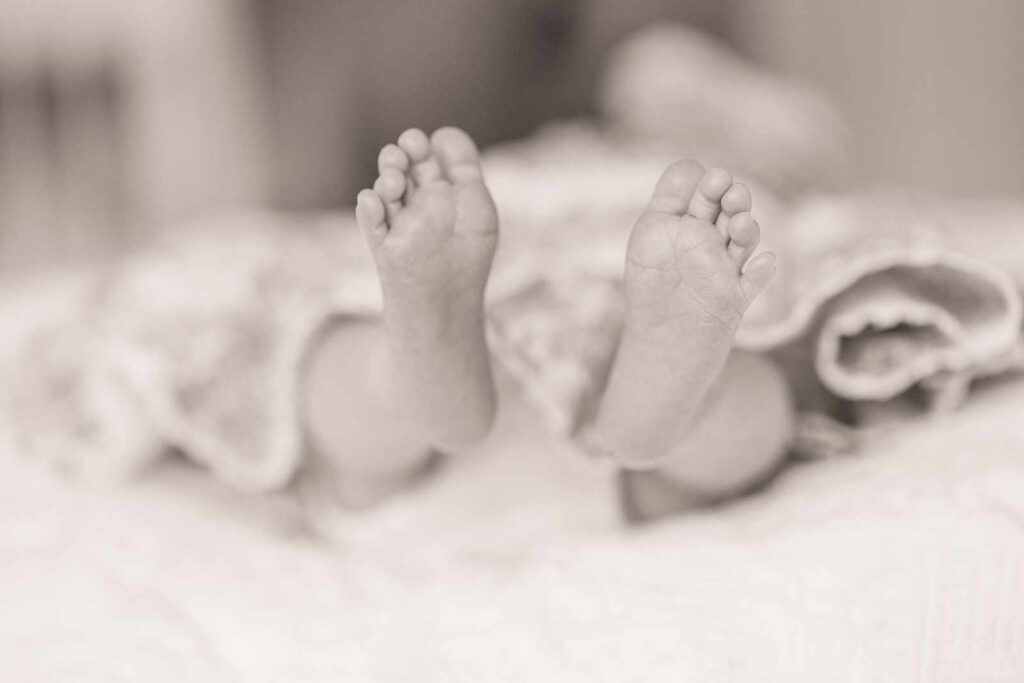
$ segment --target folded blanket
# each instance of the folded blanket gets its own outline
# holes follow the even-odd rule
[[[1016,363],[1022,316],[1020,296],[1011,277],[1005,271],[947,245],[934,213],[892,197],[867,196],[842,199],[810,199],[798,207],[780,230],[779,277],[767,293],[749,312],[737,339],[739,345],[754,350],[771,350],[790,361],[798,356],[811,364],[800,375],[815,378],[832,394],[852,401],[888,401],[917,386],[923,387],[931,404],[954,407],[962,397],[964,387],[976,377],[998,372]]]
[[[95,335],[91,334],[91,314],[102,294],[103,274],[90,267],[36,278],[22,279],[7,278],[0,287],[5,332],[0,340],[0,363],[3,369],[0,415],[15,427],[29,453],[45,459],[60,473],[95,482],[123,480],[160,457],[164,442],[145,412],[141,398],[109,362]]]
[[[253,491],[285,487],[304,459],[296,390],[301,359],[318,327],[334,315],[358,315],[380,311],[373,266],[350,215],[329,220],[286,218],[266,213],[238,213],[180,226],[155,244],[113,266],[80,274],[50,273],[54,288],[22,287],[6,296],[3,310],[30,309],[22,333],[5,340],[3,413],[28,450],[71,475],[109,481],[133,475],[172,450],[181,452],[233,486]]]

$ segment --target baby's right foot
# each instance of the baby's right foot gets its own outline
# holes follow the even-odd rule
[[[484,333],[484,292],[498,239],[497,213],[482,176],[477,148],[467,133],[455,128],[441,128],[429,138],[417,129],[407,130],[395,143],[384,147],[379,156],[379,176],[373,188],[359,193],[356,216],[376,263],[384,297],[384,315],[393,377],[385,378],[398,401],[432,439],[432,445],[449,446],[475,441],[489,430],[495,411],[494,387]]]
[[[748,305],[765,289],[774,274],[774,256],[765,253],[747,263],[759,241],[759,227],[750,215],[751,201],[749,191],[721,169],[706,171],[698,164],[684,160],[669,167],[658,182],[648,208],[638,220],[630,236],[625,277],[627,300],[626,322],[613,368],[590,438],[594,445],[614,454],[624,466],[649,467],[684,438],[721,371],[730,350],[734,334]]]

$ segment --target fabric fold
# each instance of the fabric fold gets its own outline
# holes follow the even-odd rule
[[[794,344],[810,344],[811,371],[835,396],[854,401],[887,401],[930,379],[923,387],[929,393],[951,384],[953,376],[969,382],[972,377],[989,374],[1000,359],[1012,356],[1020,339],[1022,323],[1021,297],[1011,277],[1003,270],[947,246],[935,219],[900,200],[866,196],[809,200],[797,209],[781,230],[780,278],[749,313],[737,337],[738,346],[767,352]]]

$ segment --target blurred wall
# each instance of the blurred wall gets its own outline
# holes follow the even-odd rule
[[[854,137],[860,181],[872,184],[889,184],[957,195],[1024,195],[1024,3],[1019,0],[986,0],[974,3],[963,0],[791,0],[733,0],[732,29],[735,46],[766,65],[814,82],[834,95],[847,114]]]
[[[429,130],[448,123],[468,128],[482,145],[527,134],[545,120],[584,113],[592,106],[594,82],[605,50],[631,30],[660,17],[686,20],[712,31],[722,30],[726,5],[698,0],[443,0],[400,1],[396,0],[257,0],[274,103],[274,154],[278,204],[290,208],[322,208],[349,204],[359,188],[373,182],[376,151],[407,127],[416,126]]]
[[[0,266],[110,252],[146,233],[146,228],[233,204],[267,204],[296,209],[327,209],[349,204],[357,189],[373,181],[375,150],[409,126],[464,125],[485,145],[526,134],[548,119],[588,113],[604,54],[628,32],[655,20],[684,20],[719,36],[759,63],[817,84],[834,95],[851,122],[861,183],[900,185],[960,195],[1024,193],[1024,3],[1019,0],[858,0],[416,0],[88,0],[0,0]]]
[[[247,0],[91,0],[82,3],[57,0],[0,0],[0,262],[5,270],[55,260],[73,260],[112,253],[145,236],[147,228],[185,218],[219,206],[265,202],[269,182],[266,102],[256,67],[261,46],[256,42]]]
[[[373,153],[407,126],[431,127],[451,123],[467,127],[485,144],[525,134],[547,119],[582,114],[592,107],[594,83],[604,54],[629,31],[657,20],[685,20],[721,37],[764,66],[812,82],[833,95],[850,122],[858,181],[961,195],[1024,194],[1024,1],[900,0],[772,0],[587,0],[423,0],[413,3],[390,0],[260,0],[276,109],[277,200],[288,207],[324,207],[347,203],[357,189],[373,180]]]

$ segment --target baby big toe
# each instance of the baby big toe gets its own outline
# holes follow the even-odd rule
[[[430,141],[435,156],[440,161],[441,167],[448,179],[454,183],[463,183],[479,181],[483,178],[480,166],[479,153],[475,144],[470,136],[459,128],[451,127],[444,127],[434,132]]]
[[[648,208],[655,212],[682,216],[685,212],[701,178],[705,173],[705,169],[699,163],[689,160],[682,160],[674,163],[667,168],[657,182]]]

